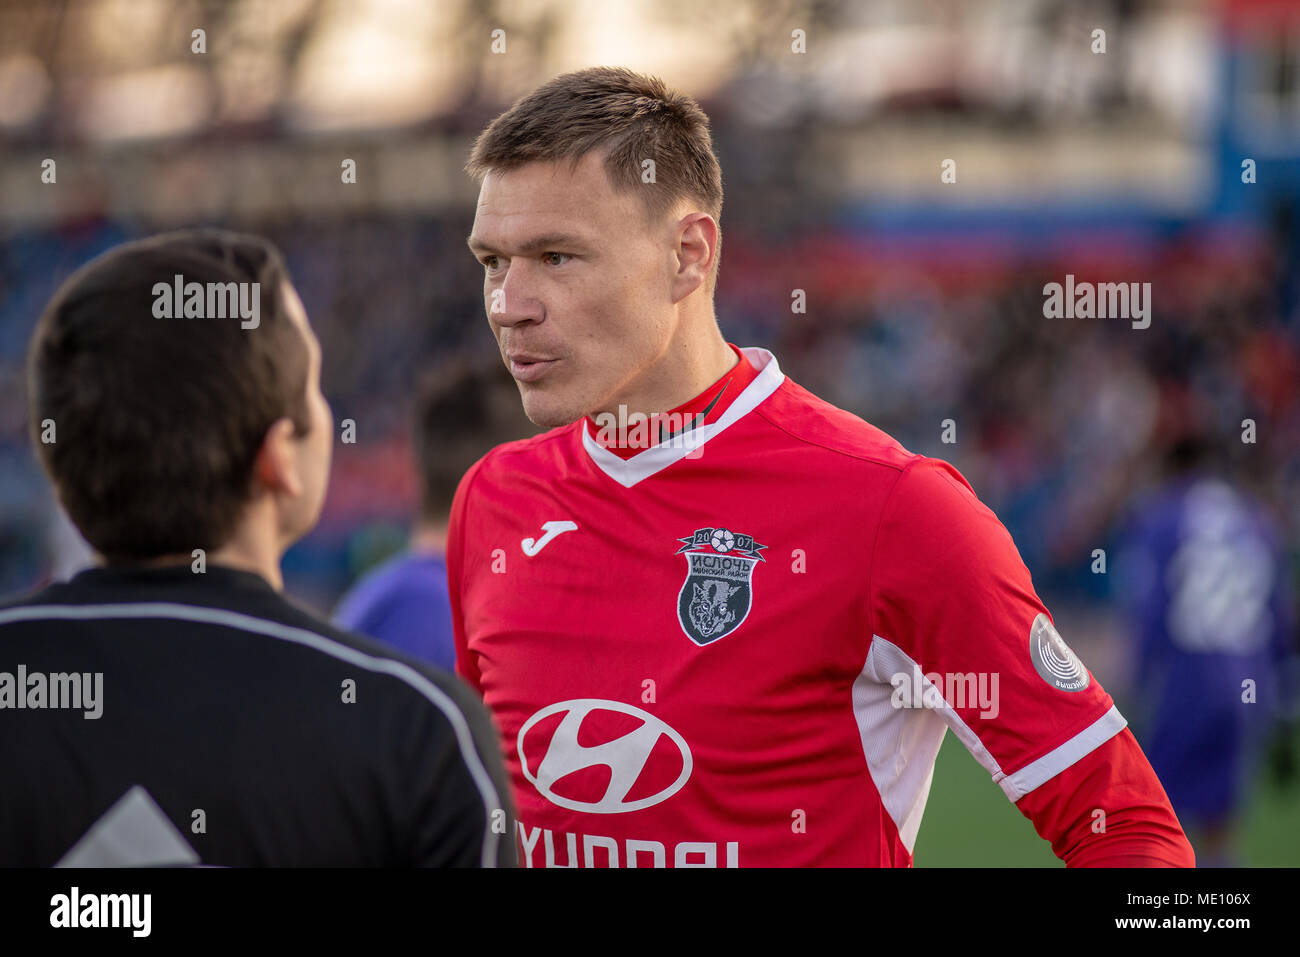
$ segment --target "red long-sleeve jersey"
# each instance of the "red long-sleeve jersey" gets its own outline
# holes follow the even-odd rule
[[[453,506],[447,558],[459,673],[479,691],[495,715],[516,794],[520,858],[530,866],[671,866],[910,865],[942,737],[952,730],[1067,864],[1191,866],[1192,853],[1163,790],[1111,699],[1057,632],[1007,531],[950,464],[911,453],[872,425],[821,400],[785,377],[770,351],[735,347],[740,365],[687,406],[707,410],[702,424],[635,454],[613,452],[590,418],[490,452],[464,476]]]

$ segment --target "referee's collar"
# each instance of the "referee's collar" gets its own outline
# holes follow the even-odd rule
[[[203,572],[195,572],[189,562],[157,566],[130,564],[116,564],[96,566],[79,571],[68,584],[99,586],[200,585],[223,589],[250,589],[277,594],[271,583],[257,573],[224,565],[208,564]]]

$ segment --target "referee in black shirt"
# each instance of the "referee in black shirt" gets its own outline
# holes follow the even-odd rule
[[[279,252],[255,237],[205,230],[170,234],[118,247],[78,271],[59,291],[38,323],[28,359],[30,411],[35,446],[65,508],[103,564],[0,610],[0,865],[507,866],[515,863],[513,814],[494,730],[480,701],[454,677],[330,625],[284,599],[279,564],[285,550],[315,525],[325,496],[335,422],[320,389],[320,348]]]

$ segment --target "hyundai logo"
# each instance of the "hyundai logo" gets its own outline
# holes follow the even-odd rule
[[[660,719],[638,708],[616,701],[596,699],[576,699],[550,705],[536,712],[520,728],[517,743],[523,774],[548,801],[570,810],[607,814],[637,811],[665,801],[684,786],[692,771],[692,756],[684,738]],[[655,794],[633,800],[626,799],[643,772],[657,744],[666,736],[681,754],[682,768],[676,780]],[[579,730],[589,714],[607,710],[631,716],[642,723],[621,736],[594,746],[585,746],[578,743]],[[610,779],[601,798],[595,802],[577,800],[555,793],[554,784],[568,775],[599,765],[609,768]],[[556,727],[535,770],[530,765],[525,749],[525,740],[530,730],[547,717],[561,713],[565,716]]]

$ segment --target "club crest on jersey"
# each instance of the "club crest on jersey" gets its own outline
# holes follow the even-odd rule
[[[690,536],[677,539],[682,544],[675,554],[684,554],[687,564],[687,574],[678,598],[678,618],[685,635],[698,645],[706,645],[736,630],[748,616],[752,603],[752,572],[758,561],[767,561],[760,553],[767,546],[756,543],[750,535],[735,533],[723,527],[698,529]]]

